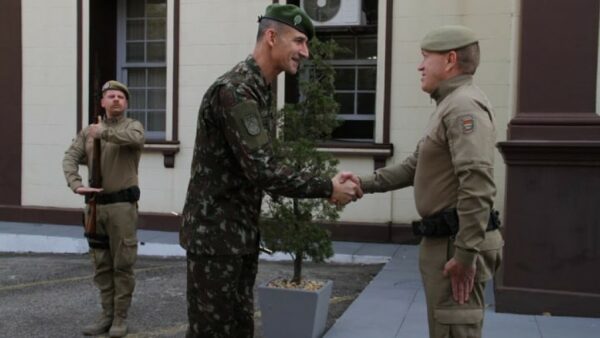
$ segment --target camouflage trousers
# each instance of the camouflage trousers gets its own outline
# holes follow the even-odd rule
[[[136,233],[138,216],[137,204],[127,202],[117,203],[97,206],[97,213],[96,234],[107,235],[109,239],[109,249],[90,248],[90,254],[94,267],[94,282],[100,291],[101,302],[104,313],[125,318],[131,303],[132,296],[135,286],[135,279],[133,269],[134,264],[137,258],[137,238]]]
[[[449,238],[430,238],[424,237],[420,243],[419,265],[423,281],[427,305],[429,332],[429,338],[481,338],[482,332],[485,305],[484,296],[486,282],[492,279],[502,260],[502,249],[480,251],[476,264],[477,269],[473,291],[470,295],[468,302],[462,305],[455,302],[453,298],[450,278],[443,275],[444,264],[454,255],[454,241]]]
[[[258,254],[212,256],[187,253],[187,297],[189,326],[186,336],[188,338],[244,338],[253,337],[254,331],[254,320],[253,289],[258,267]]]

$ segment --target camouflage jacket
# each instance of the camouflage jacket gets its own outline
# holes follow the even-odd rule
[[[333,191],[330,178],[316,177],[308,172],[297,172],[281,164],[273,154],[271,140],[275,133],[275,120],[271,88],[262,76],[254,59],[250,56],[215,81],[204,95],[198,115],[197,131],[190,178],[183,213],[183,220],[180,232],[180,245],[190,253],[202,255],[221,255],[255,253],[258,249],[259,234],[258,223],[262,202],[263,192],[290,197],[306,198],[329,197]]]

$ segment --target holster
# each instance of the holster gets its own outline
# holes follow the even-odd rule
[[[84,235],[87,239],[89,247],[95,249],[110,249],[109,241],[109,237],[107,235],[95,234],[91,234],[85,233]]]
[[[434,237],[448,237],[456,235],[460,229],[457,208],[451,208],[437,213],[429,217],[427,217],[419,221],[412,222],[413,234],[417,236]],[[492,231],[498,229],[500,226],[499,212],[495,210],[491,210],[489,220],[487,226],[486,231]]]

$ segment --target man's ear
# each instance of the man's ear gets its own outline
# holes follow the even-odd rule
[[[277,33],[274,29],[270,28],[265,31],[265,38],[268,45],[272,47],[274,45],[277,38]]]
[[[452,70],[450,69],[454,68],[458,67],[458,57],[456,51],[452,50],[446,54],[446,60],[447,64],[446,67],[447,70]]]

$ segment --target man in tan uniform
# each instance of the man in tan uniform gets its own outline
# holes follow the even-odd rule
[[[383,192],[413,185],[417,210],[424,220],[413,224],[413,231],[422,237],[419,263],[426,295],[430,338],[465,338],[480,337],[483,322],[485,282],[492,278],[501,261],[503,240],[498,228],[497,214],[492,209],[496,190],[493,178],[494,149],[496,134],[494,113],[485,94],[473,84],[473,75],[479,63],[479,43],[472,31],[463,26],[444,26],[427,33],[421,44],[423,59],[418,69],[421,73],[421,88],[435,100],[437,106],[430,118],[425,134],[418,144],[415,152],[401,163],[377,170],[373,175],[357,177],[348,173],[346,177],[360,182],[364,193]]]
[[[101,106],[106,110],[106,119],[100,123],[92,124],[82,130],[65,153],[63,161],[63,171],[69,187],[77,194],[85,195],[87,199],[91,193],[97,193],[96,235],[88,237],[90,252],[94,267],[94,281],[99,289],[103,311],[97,321],[85,327],[82,331],[84,335],[96,335],[109,331],[110,337],[120,337],[127,334],[126,318],[135,284],[133,266],[137,257],[137,245],[136,228],[138,216],[137,203],[140,193],[138,186],[138,166],[144,142],[144,129],[140,122],[124,116],[128,104],[129,92],[126,86],[116,81],[108,81],[102,88]],[[85,187],[78,172],[78,164],[87,164],[91,178],[93,139],[101,139],[101,162],[102,188]],[[86,211],[86,220],[89,215]]]

